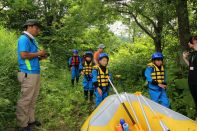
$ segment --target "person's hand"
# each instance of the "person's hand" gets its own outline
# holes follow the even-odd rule
[[[164,89],[167,87],[166,85],[162,84],[158,84],[158,86]]]
[[[99,88],[97,88],[97,90],[100,96],[102,96],[102,90]]]
[[[45,57],[46,53],[44,50],[41,50],[37,52],[38,56]]]
[[[188,44],[189,48],[193,48],[194,47],[192,43],[191,45],[190,41]]]
[[[84,72],[82,70],[81,75],[84,76]]]
[[[44,56],[42,57],[39,56],[39,58],[38,56],[39,60],[43,60],[48,58]]]
[[[189,52],[185,52],[187,51],[183,52],[183,58],[185,59],[189,56]]]

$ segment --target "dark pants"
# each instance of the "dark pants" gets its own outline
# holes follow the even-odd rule
[[[197,111],[197,85],[191,84],[189,84],[190,91],[194,100],[196,108],[196,113]]]
[[[72,85],[74,85],[75,77],[76,79],[77,84],[79,81],[79,73],[80,75],[79,70],[79,66],[72,66],[71,69],[71,81]]]
[[[89,99],[91,102],[93,99],[94,90],[84,90],[84,94],[85,100],[88,100],[88,92],[90,92]]]

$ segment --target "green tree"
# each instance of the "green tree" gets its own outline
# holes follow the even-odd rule
[[[119,1],[113,1],[109,0],[115,9],[119,12],[122,17],[128,17],[136,22],[136,23],[147,35],[153,39],[156,51],[162,51],[162,43],[164,26],[166,26],[172,18],[170,14],[170,8],[166,0],[157,0],[159,1],[151,0],[134,0],[129,2]]]
[[[4,23],[6,27],[19,30],[20,29],[21,31],[22,27],[22,26],[26,20],[32,18],[36,18],[38,13],[37,10],[38,6],[34,5],[34,1],[30,0],[9,0],[5,1],[0,1],[0,5],[2,6],[2,10],[1,8],[0,13],[1,18],[0,18],[3,22],[4,21],[6,22]]]
[[[179,37],[180,43],[183,49],[187,49],[188,48],[187,44],[189,40],[189,38],[191,35],[190,30],[189,19],[188,8],[187,4],[188,0],[176,0],[175,7],[176,5],[176,10],[178,21],[178,27]]]

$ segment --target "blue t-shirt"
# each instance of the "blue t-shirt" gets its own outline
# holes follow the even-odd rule
[[[40,74],[40,66],[39,59],[38,57],[31,59],[22,59],[20,54],[21,52],[36,53],[38,51],[37,44],[34,39],[30,40],[31,39],[27,37],[29,36],[23,35],[22,34],[18,40],[18,62],[20,71],[25,73],[32,74]]]

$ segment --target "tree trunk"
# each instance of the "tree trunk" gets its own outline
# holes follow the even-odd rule
[[[178,19],[178,27],[179,37],[180,45],[181,45],[183,50],[187,49],[188,48],[187,44],[189,40],[190,35],[191,36],[189,24],[188,10],[187,7],[187,0],[177,0],[176,7],[176,11]]]
[[[163,13],[161,10],[157,15],[156,17],[158,21],[155,28],[154,29],[154,33],[155,31],[156,35],[154,39],[155,46],[155,50],[158,52],[162,52],[162,35],[164,23],[163,22]]]
[[[155,50],[158,52],[162,52],[162,48],[161,39],[155,38],[154,41],[155,46]]]

